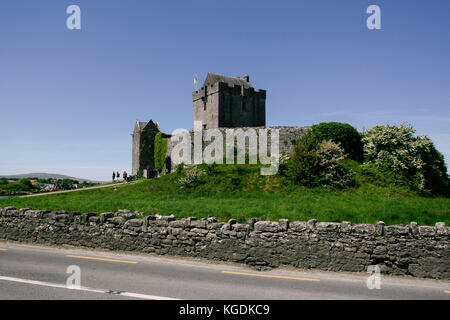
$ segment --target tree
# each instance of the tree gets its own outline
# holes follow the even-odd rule
[[[25,191],[29,191],[33,189],[35,189],[34,188],[33,184],[32,184],[30,179],[25,178],[21,179],[20,179],[18,183],[20,185],[24,187],[22,189]]]

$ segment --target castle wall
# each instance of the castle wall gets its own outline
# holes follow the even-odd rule
[[[141,177],[142,176],[149,177],[149,174],[155,170],[154,155],[154,143],[155,137],[159,130],[158,126],[151,120],[147,123],[146,123],[144,128],[140,128],[137,124],[135,128],[133,135],[132,165],[132,175]]]
[[[241,129],[245,132],[248,130],[255,130],[258,136],[258,130],[262,129],[278,129],[279,131],[279,152],[285,154],[292,154],[294,147],[292,140],[300,137],[306,133],[311,127],[290,127],[284,126],[282,127],[254,127],[232,128],[218,128],[223,137],[223,146],[224,154],[225,156],[226,144],[226,133],[227,129],[232,129],[236,130]],[[178,142],[169,138],[166,156],[170,160],[172,171],[176,169],[176,165],[171,159],[172,151],[174,147]],[[191,163],[194,163],[194,130],[189,132],[191,139]],[[203,130],[202,133],[202,150],[204,151],[207,146],[215,141],[205,141],[205,135]],[[269,153],[271,149],[271,139],[270,130],[269,130],[267,138],[267,149]],[[248,155],[248,141],[246,138],[246,152]]]
[[[218,87],[214,88],[208,88],[204,88],[202,92],[193,103],[193,121],[201,121],[205,125],[207,129],[212,128],[217,128],[219,125],[219,94]]]
[[[135,176],[137,175],[139,170],[140,152],[139,153],[140,145],[140,133],[139,133],[135,131],[132,136],[132,175]]]

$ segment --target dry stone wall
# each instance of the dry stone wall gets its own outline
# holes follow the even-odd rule
[[[277,222],[252,220],[247,224],[240,224],[233,220],[223,223],[212,217],[200,220],[192,218],[178,220],[173,216],[144,216],[140,213],[121,210],[115,213],[88,213],[82,214],[75,212],[21,209],[7,207],[0,210],[0,239],[44,244],[63,245],[126,251],[133,251],[163,255],[173,255],[243,263],[262,269],[276,267],[284,265],[307,269],[316,269],[334,271],[365,272],[370,265],[379,265],[383,274],[406,275],[425,278],[450,279],[450,228],[443,223],[438,223],[434,226],[419,226],[414,222],[409,225],[399,225],[387,226],[381,221],[375,225],[362,224],[318,222],[314,219],[304,222],[281,220]]]

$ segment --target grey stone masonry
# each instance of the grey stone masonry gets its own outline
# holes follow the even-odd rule
[[[242,78],[225,76],[209,73],[200,91],[193,92],[192,96],[193,102],[193,121],[201,121],[205,129],[228,127],[241,127],[266,126],[266,90],[255,90],[250,83],[249,75],[246,75]]]
[[[254,130],[259,137],[259,130],[268,129],[266,149],[269,153],[271,150],[271,130],[275,129],[278,130],[279,138],[279,152],[282,154],[290,154],[294,152],[294,140],[301,137],[312,128],[307,126],[303,127],[281,126],[273,126],[271,127],[253,127],[231,128],[221,128],[217,129],[222,134],[223,138],[222,142],[223,144],[224,156],[226,153],[226,142],[227,130],[237,130],[241,129],[244,133],[250,130]],[[165,161],[170,162],[170,168],[168,172],[174,172],[177,164],[172,161],[172,152],[174,147],[178,142],[177,140],[173,141],[169,138]],[[191,139],[191,163],[194,163],[194,130],[189,132]],[[210,145],[211,141],[205,141],[205,132],[203,129],[201,137],[202,141],[202,152],[205,151],[205,148]],[[249,140],[245,139],[245,153],[249,155]],[[236,138],[233,143],[236,145]],[[259,150],[260,146],[258,146],[258,152]]]
[[[413,222],[409,225],[397,225],[387,226],[382,222],[375,224],[362,224],[319,222],[314,219],[306,222],[298,221],[291,222],[285,219],[276,222],[251,219],[249,224],[239,224],[233,218],[226,223],[220,222],[214,217],[203,219],[190,218],[178,220],[173,216],[145,216],[141,213],[122,210],[116,213],[93,213],[83,214],[72,212],[7,208],[0,208],[0,239],[33,243],[73,246],[191,257],[248,264],[259,269],[272,268],[280,266],[291,266],[306,269],[316,269],[334,271],[365,272],[370,265],[379,265],[383,274],[406,275],[424,278],[450,279],[450,228],[443,223],[438,223],[434,226],[419,226]]]

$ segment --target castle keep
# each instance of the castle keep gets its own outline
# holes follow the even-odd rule
[[[219,129],[222,133],[227,128],[240,128],[244,130],[251,127],[266,128],[266,90],[256,90],[252,87],[248,74],[241,78],[208,73],[203,86],[192,94],[193,108],[193,130],[195,122],[201,121],[203,129]],[[133,141],[132,148],[132,175],[149,178],[171,172],[175,166],[171,159],[171,153],[173,145],[169,135],[164,135],[164,141],[161,141],[160,129],[158,124],[151,120],[147,122],[136,121],[132,137]],[[308,127],[272,127],[272,129],[279,129],[280,143],[280,153],[291,153],[293,148],[292,139],[297,138],[305,133]],[[161,151],[161,145],[165,145],[165,159],[160,160],[164,155],[157,154]],[[211,142],[203,142],[203,149]],[[158,163],[154,162],[157,157]]]
[[[231,77],[208,73],[204,85],[200,90],[193,93],[193,121],[202,121],[203,129],[222,128],[251,127],[266,126],[265,112],[266,90],[260,90],[258,91],[254,90],[247,74],[243,78]]]

